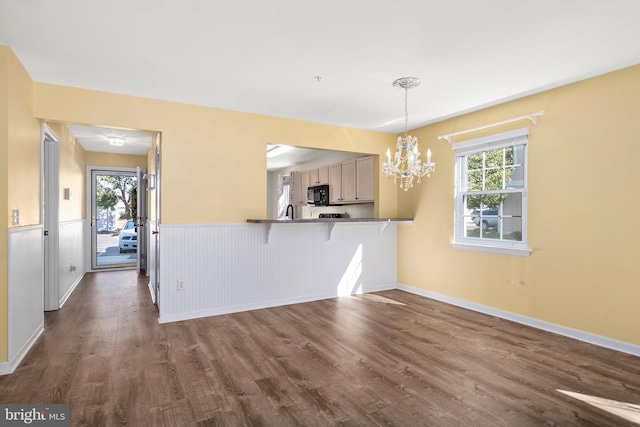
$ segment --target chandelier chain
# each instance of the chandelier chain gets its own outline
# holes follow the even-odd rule
[[[404,135],[406,138],[408,131],[408,89],[409,88],[405,87],[405,101],[404,105],[405,115],[405,120]]]

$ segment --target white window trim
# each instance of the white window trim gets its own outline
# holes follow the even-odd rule
[[[455,249],[461,250],[465,250],[483,252],[498,254],[520,256],[528,256],[532,251],[532,249],[526,247],[526,244],[522,247],[513,245],[512,247],[508,247],[501,245],[494,245],[494,246],[479,244],[475,244],[463,242],[450,242],[451,246]]]
[[[528,181],[528,128],[522,128],[516,130],[452,144],[452,148],[456,153],[455,160],[456,182],[454,214],[454,241],[450,243],[454,249],[475,251],[507,255],[528,256],[532,251],[527,245],[528,238],[527,233],[527,203]],[[524,180],[524,187],[522,204],[522,242],[500,241],[495,241],[487,239],[464,238],[464,225],[460,221],[463,198],[461,191],[461,187],[464,180],[461,158],[469,154],[506,147],[514,145],[523,145],[525,151]],[[521,139],[526,139],[524,144]]]

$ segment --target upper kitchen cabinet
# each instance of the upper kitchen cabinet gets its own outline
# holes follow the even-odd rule
[[[324,184],[329,184],[329,169],[328,165],[323,167],[320,167],[316,169],[309,170],[309,186]]]
[[[328,166],[329,176],[329,181],[330,192],[329,204],[340,204],[342,199],[342,163],[338,163]]]
[[[373,202],[375,198],[374,177],[374,156],[366,156],[368,157],[356,158],[356,200],[359,202]]]
[[[330,204],[364,203],[374,202],[375,197],[374,174],[374,159],[372,155],[364,157],[347,160],[343,162],[329,166]]]
[[[342,181],[341,185],[342,189],[342,203],[352,203],[357,201],[356,192],[356,163],[355,159],[342,162]]]
[[[308,201],[307,198],[307,188],[310,186],[309,181],[309,171],[304,171],[300,172],[294,172],[294,196],[293,200],[295,205],[306,205]]]

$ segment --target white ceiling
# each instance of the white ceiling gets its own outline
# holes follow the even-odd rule
[[[289,150],[274,157],[267,156],[267,170],[272,171],[288,167],[315,159],[332,153],[332,151],[320,149],[315,149],[299,147],[288,147]],[[277,147],[280,145],[267,144],[267,153],[272,147]]]
[[[109,128],[103,127],[87,126],[72,124],[67,124],[69,129],[86,151],[136,155],[147,155],[148,150],[151,145],[152,139],[152,133],[148,132],[118,129]],[[110,137],[120,138],[124,144],[120,147],[110,146],[109,141]]]
[[[100,90],[380,131],[400,132],[404,125],[404,92],[392,86],[393,79],[410,75],[422,79],[422,85],[409,91],[409,129],[456,115],[624,67],[640,63],[640,0],[541,0],[531,1],[501,0],[328,0],[317,2],[294,0],[224,0],[175,2],[151,0],[112,0],[108,2],[68,0],[0,0],[0,43],[9,45],[36,81]]]

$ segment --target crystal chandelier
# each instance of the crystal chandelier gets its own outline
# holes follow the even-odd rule
[[[407,101],[408,89],[416,87],[421,83],[420,79],[413,77],[406,77],[395,80],[393,84],[394,87],[405,89],[405,125],[404,136],[399,136],[397,140],[396,151],[394,158],[394,163],[391,163],[391,155],[389,147],[386,152],[386,161],[383,165],[383,173],[389,178],[393,176],[395,182],[400,178],[400,187],[406,191],[413,186],[414,177],[417,177],[417,183],[421,183],[421,178],[425,175],[430,178],[430,173],[435,171],[435,163],[431,162],[431,151],[427,149],[427,160],[424,165],[420,159],[420,153],[418,150],[418,142],[417,138],[407,134],[408,122]]]

